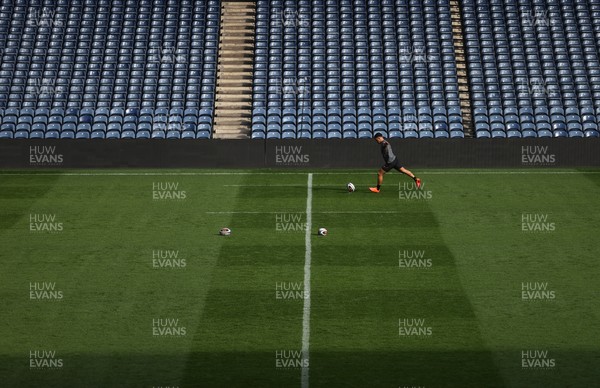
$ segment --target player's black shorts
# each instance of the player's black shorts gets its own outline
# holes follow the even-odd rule
[[[386,172],[388,172],[393,169],[399,170],[403,167],[401,163],[399,161],[397,157],[393,162],[384,164],[382,167],[382,169]]]

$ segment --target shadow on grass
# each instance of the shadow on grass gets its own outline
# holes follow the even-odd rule
[[[551,370],[522,370],[520,363],[520,350],[512,350],[494,354],[494,358],[503,364],[505,381],[493,366],[490,352],[467,351],[439,352],[432,351],[396,352],[330,352],[312,351],[310,361],[310,387],[406,387],[418,386],[433,387],[484,387],[488,388],[509,386],[526,387],[595,387],[600,378],[600,371],[597,367],[600,352],[553,352],[557,367]],[[150,387],[166,386],[195,387],[292,387],[300,385],[300,368],[276,368],[275,349],[272,352],[199,352],[158,355],[139,354],[121,355],[100,355],[92,356],[88,354],[62,355],[64,367],[55,369],[29,369],[28,353],[17,357],[3,356],[0,360],[0,377],[4,387]]]

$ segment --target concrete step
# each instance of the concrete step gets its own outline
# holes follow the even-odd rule
[[[233,140],[248,139],[250,138],[249,135],[243,134],[234,134],[236,135],[230,134],[232,135],[226,134],[223,135],[215,133],[214,139],[223,140]]]
[[[249,100],[245,101],[226,101],[221,100],[219,101],[215,101],[215,108],[219,108],[217,112],[216,111],[216,115],[218,115],[218,112],[222,109],[248,109],[252,107],[251,97]]]
[[[244,72],[252,73],[253,65],[252,63],[239,64],[231,63],[220,63],[218,66],[218,70],[221,70],[229,72],[230,71],[237,73]]]
[[[224,65],[229,66],[239,64],[237,65],[244,66],[249,65],[251,68],[253,64],[253,59],[251,58],[243,57],[240,55],[235,56],[231,53],[221,53],[218,59],[219,65]]]
[[[215,132],[220,134],[223,135],[227,134],[228,135],[243,135],[247,136],[247,133],[249,133],[249,131],[246,126],[239,125],[241,126],[228,126],[224,127],[224,126],[215,127]]]
[[[220,66],[240,66],[240,69],[244,68],[248,66],[252,69],[253,62],[253,58],[243,57],[239,55],[235,56],[231,53],[225,53],[220,55],[218,59]]]
[[[228,109],[224,108],[219,110],[219,111],[215,117],[233,117],[251,119],[251,110],[247,109]]]
[[[245,50],[253,50],[254,48],[254,42],[248,43],[242,43],[238,44],[231,42],[221,42],[220,45],[220,51],[222,56],[225,49],[226,50],[238,50],[238,52],[241,52]]]
[[[243,4],[245,5],[232,7],[232,6],[223,7],[222,9],[222,13],[225,12],[255,12],[256,8],[254,4],[250,5],[249,5]]]
[[[233,7],[231,6],[222,7],[221,12],[221,14],[225,13],[234,12],[252,12],[254,13],[256,9],[255,5],[248,5],[246,4],[242,6],[237,6]]]
[[[240,28],[244,29],[250,26],[254,26],[255,25],[254,16],[247,16],[247,20],[242,20],[239,18],[235,18],[224,20],[222,20],[221,27],[221,31],[231,28],[236,29],[236,28]]]
[[[223,10],[255,10],[256,6],[255,7],[255,2],[228,2],[225,4],[223,4]]]
[[[232,94],[222,94],[217,97],[219,99],[214,103],[220,105],[216,105],[223,109],[247,109],[249,105],[252,105],[252,95],[248,95],[248,97],[243,99],[243,100],[239,98],[235,99],[227,99],[226,97]]]
[[[250,82],[239,81],[235,83],[223,84],[217,81],[217,89],[216,93],[226,95],[246,95],[246,94],[250,95],[252,92],[252,83]]]
[[[219,63],[248,63],[252,64],[254,59],[250,57],[246,54],[241,54],[239,53],[235,56],[233,52],[223,52],[219,55],[218,59]]]
[[[222,43],[236,43],[234,44],[254,43],[254,39],[252,37],[242,36],[221,36],[220,41]]]
[[[221,94],[243,94],[243,93],[248,91],[249,87],[247,86],[221,86],[217,84],[216,93]],[[251,87],[251,82],[250,84],[250,89]]]
[[[230,16],[221,17],[221,21],[226,22],[224,21],[237,22],[247,22],[249,23],[254,21],[254,15],[228,15]]]
[[[215,106],[220,108],[223,109],[246,109],[250,107],[251,107],[251,95],[250,97],[245,99],[246,100],[230,100],[224,99],[222,98],[216,101],[215,102]]]
[[[255,22],[238,22],[224,21],[221,25],[221,32],[241,30],[245,33],[249,31],[251,32],[255,25]]]
[[[234,78],[226,80],[228,81],[227,83],[225,79],[219,79],[217,82],[217,86],[218,90],[222,92],[226,92],[226,94],[240,94],[245,92],[252,88],[253,84],[252,80],[250,78],[244,79],[240,79]],[[231,92],[229,90],[233,88]]]
[[[245,126],[247,126],[251,125],[251,119],[249,118],[231,117],[215,117],[214,122],[215,122],[215,126],[219,125]]]
[[[229,93],[227,94],[223,94],[220,100],[217,95],[217,101],[243,101],[247,99],[251,99],[253,97],[244,93]]]
[[[218,126],[218,130],[223,133],[224,132],[230,132],[228,133],[238,132],[241,130],[245,130],[248,128],[247,127],[243,125],[227,124],[221,124]]]
[[[252,74],[252,72],[242,71],[228,71],[227,74],[227,78],[230,79],[242,80],[249,79],[253,79]]]
[[[238,10],[225,10],[225,11],[221,13],[222,18],[225,19],[232,17],[254,17],[256,13],[251,10],[244,9],[240,9]]]
[[[220,57],[219,60],[219,65],[224,66],[233,66],[235,69],[235,66],[241,66],[238,68],[243,69],[248,67],[252,68],[252,58],[245,58],[225,57]]]
[[[453,43],[457,64],[457,71],[459,91],[459,96],[464,129],[465,133],[465,137],[473,137],[473,128],[470,120],[471,116],[470,99],[470,90],[467,77],[467,70],[464,43],[464,33],[460,7],[457,0],[450,0],[450,9],[453,38]]]
[[[222,38],[219,42],[220,47],[228,50],[233,51],[237,48],[239,54],[241,47],[249,50],[254,48],[254,40],[243,37],[230,37],[228,38]]]
[[[245,139],[249,137],[251,122],[253,70],[254,40],[256,5],[255,1],[247,1],[223,0],[221,10],[221,24],[219,42],[219,55],[217,71],[217,86],[215,106],[214,130],[213,137],[217,139]]]
[[[236,26],[235,28],[231,28],[227,29],[227,31],[221,33],[221,36],[233,36],[240,37],[238,36],[248,37],[252,37],[251,33],[252,35],[253,26],[241,27]]]

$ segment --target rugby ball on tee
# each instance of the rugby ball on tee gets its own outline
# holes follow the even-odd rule
[[[326,236],[328,233],[327,229],[325,228],[319,228],[318,233],[319,236]]]
[[[223,236],[227,236],[231,235],[231,229],[225,227],[220,230],[219,234]]]
[[[348,192],[353,192],[355,191],[355,187],[353,183],[348,183],[347,186]]]

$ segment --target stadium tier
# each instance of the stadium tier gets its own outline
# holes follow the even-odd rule
[[[600,24],[600,1],[544,0],[523,0],[513,1],[491,0],[463,0],[463,18],[468,59],[476,137],[576,137],[589,136],[598,137],[597,116],[600,112],[600,64],[599,60]]]
[[[379,131],[390,138],[437,138],[600,137],[600,0],[341,0],[259,0],[255,2],[255,20],[252,74],[253,86],[247,91],[251,115],[243,135],[254,139],[369,138]],[[0,13],[0,71],[0,138],[131,138],[208,139],[215,135],[215,113],[219,99],[218,77],[227,78],[226,66],[220,66],[219,46],[224,34],[222,26],[227,17],[221,0],[1,0]],[[459,55],[466,66],[460,72]]]
[[[343,138],[372,137],[375,132],[383,132],[392,137],[463,137],[449,5],[447,1],[362,1],[358,0],[320,1],[258,0],[257,9],[252,138]]]
[[[216,75],[220,9],[218,1],[152,1],[148,0],[24,1],[2,1],[0,16],[0,34],[7,37],[0,41],[2,56],[0,79],[1,138],[208,138],[211,134]]]

